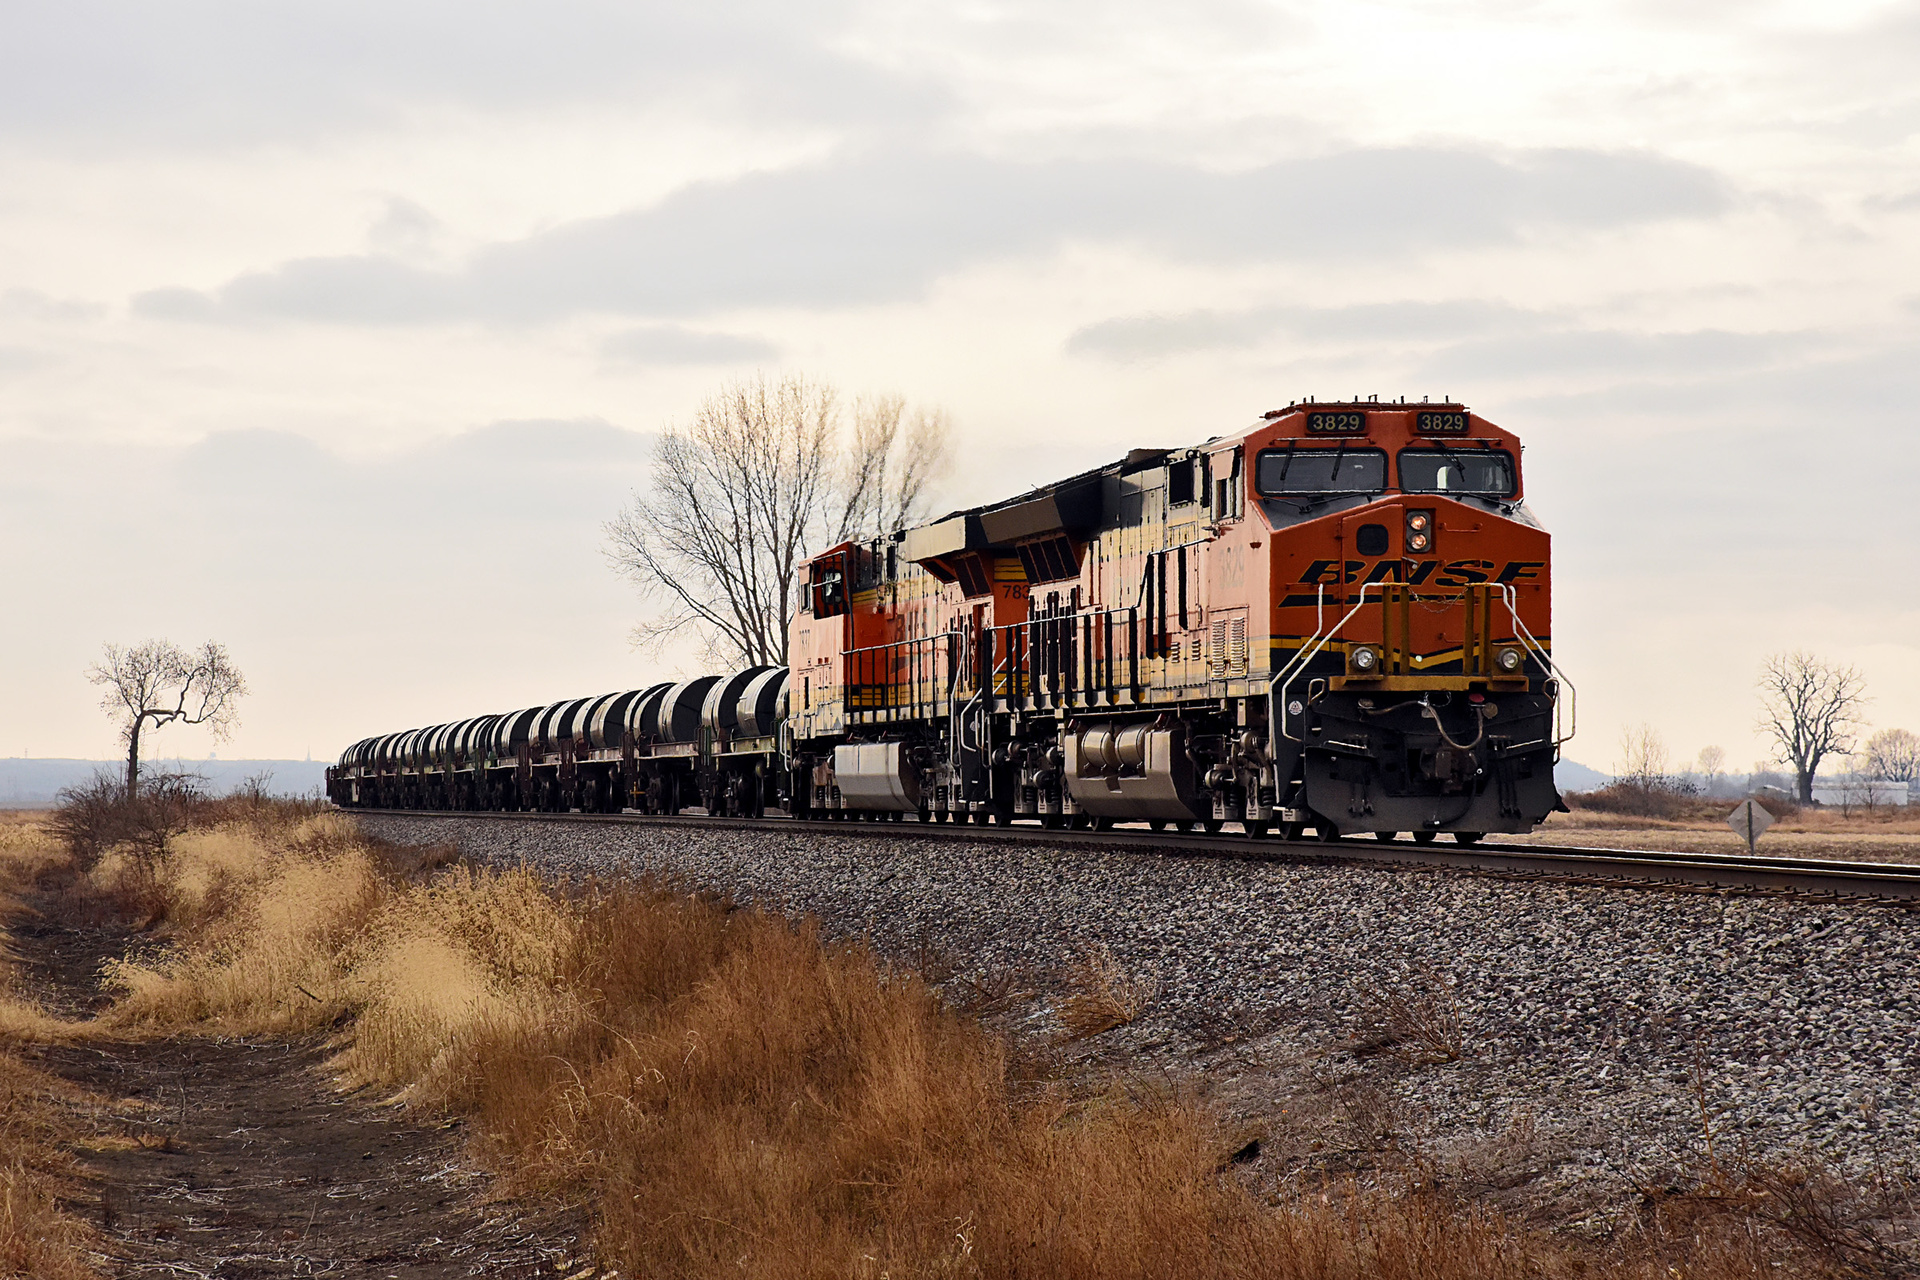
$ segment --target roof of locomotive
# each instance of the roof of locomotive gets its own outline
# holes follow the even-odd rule
[[[1518,446],[1517,438],[1453,401],[1381,401],[1377,399],[1330,402],[1303,400],[1269,411],[1240,431],[1216,436],[1192,447],[1134,449],[1120,459],[996,502],[958,510],[892,534],[908,561],[920,562],[967,551],[1009,547],[1021,540],[1055,532],[1079,535],[1099,525],[1103,512],[1103,495],[1108,481],[1148,469],[1187,454],[1202,453],[1245,442],[1284,439],[1325,439],[1329,444],[1369,437],[1373,415],[1391,415],[1394,424],[1410,434],[1446,443],[1449,439]],[[1312,430],[1312,415],[1366,415],[1360,428],[1324,434]],[[1425,419],[1448,422],[1443,430],[1427,431]]]

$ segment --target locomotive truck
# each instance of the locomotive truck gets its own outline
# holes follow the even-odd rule
[[[1573,690],[1550,655],[1550,537],[1525,506],[1519,439],[1456,403],[1291,403],[1240,431],[1185,448],[1134,450],[1118,461],[1000,502],[824,550],[805,564],[786,668],[753,668],[363,740],[329,772],[329,795],[342,806],[722,813],[753,817],[778,809],[799,818],[1106,826],[1122,823],[1331,839],[1355,832],[1475,841],[1487,832],[1525,833],[1561,805],[1552,768],[1573,727]]]

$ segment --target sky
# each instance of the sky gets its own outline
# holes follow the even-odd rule
[[[600,527],[645,478],[653,436],[730,378],[789,370],[947,410],[959,445],[943,506],[987,501],[1142,447],[1199,442],[1301,396],[1451,396],[1522,437],[1530,506],[1556,536],[1555,654],[1580,691],[1575,760],[1607,769],[1627,725],[1652,724],[1680,762],[1716,743],[1738,770],[1769,754],[1754,728],[1758,664],[1770,652],[1801,647],[1865,673],[1870,726],[1920,728],[1914,413],[1920,396],[1920,3],[1436,0],[1257,3],[651,3],[347,0],[324,6],[77,0],[7,9],[0,78],[0,667],[10,674],[0,755],[111,757],[117,742],[84,672],[105,641],[223,641],[253,689],[229,743],[168,729],[160,751],[267,758],[331,755],[366,734],[637,684],[698,665],[692,652],[636,653],[628,634],[647,609],[605,565]]]

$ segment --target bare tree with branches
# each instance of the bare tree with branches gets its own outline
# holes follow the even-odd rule
[[[1869,738],[1865,746],[1866,768],[1870,776],[1882,780],[1911,783],[1920,780],[1920,737],[1905,729],[1891,728],[1878,731]]]
[[[1828,663],[1802,650],[1767,657],[1758,682],[1763,710],[1756,726],[1773,738],[1781,753],[1780,758],[1794,767],[1799,803],[1811,804],[1813,781],[1822,758],[1851,751],[1860,726],[1859,713],[1866,700],[1863,677],[1856,668]]]
[[[647,596],[665,601],[666,612],[634,629],[636,642],[654,646],[690,627],[703,636],[709,657],[758,665],[786,662],[787,626],[798,601],[792,588],[796,571],[808,555],[846,540],[879,533],[923,516],[929,490],[946,461],[947,421],[938,410],[912,411],[900,396],[863,397],[845,409],[833,388],[795,375],[770,381],[765,375],[726,387],[703,402],[688,423],[670,428],[658,446],[648,491],[635,497],[606,527],[608,559]]]
[[[1698,764],[1704,778],[1704,793],[1711,797],[1725,764],[1726,752],[1721,746],[1709,745],[1701,749],[1698,755]]]
[[[101,707],[118,722],[127,749],[126,790],[129,799],[138,793],[141,736],[149,724],[155,730],[173,723],[208,726],[216,740],[225,740],[237,722],[237,701],[247,693],[245,680],[221,644],[210,641],[191,653],[166,640],[151,640],[136,646],[105,645],[104,660],[90,667],[87,678],[94,684],[108,687]]]

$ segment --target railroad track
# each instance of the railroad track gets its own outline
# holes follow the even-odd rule
[[[1352,838],[1326,842],[1251,839],[1243,835],[1118,829],[1103,831],[1058,830],[1029,825],[994,827],[905,822],[814,821],[779,817],[748,819],[709,816],[356,809],[345,812],[401,818],[579,823],[830,834],[842,837],[1077,847],[1264,861],[1375,866],[1384,869],[1456,870],[1513,879],[1694,892],[1733,892],[1920,909],[1920,866],[1832,860],[1493,843],[1460,846]]]

